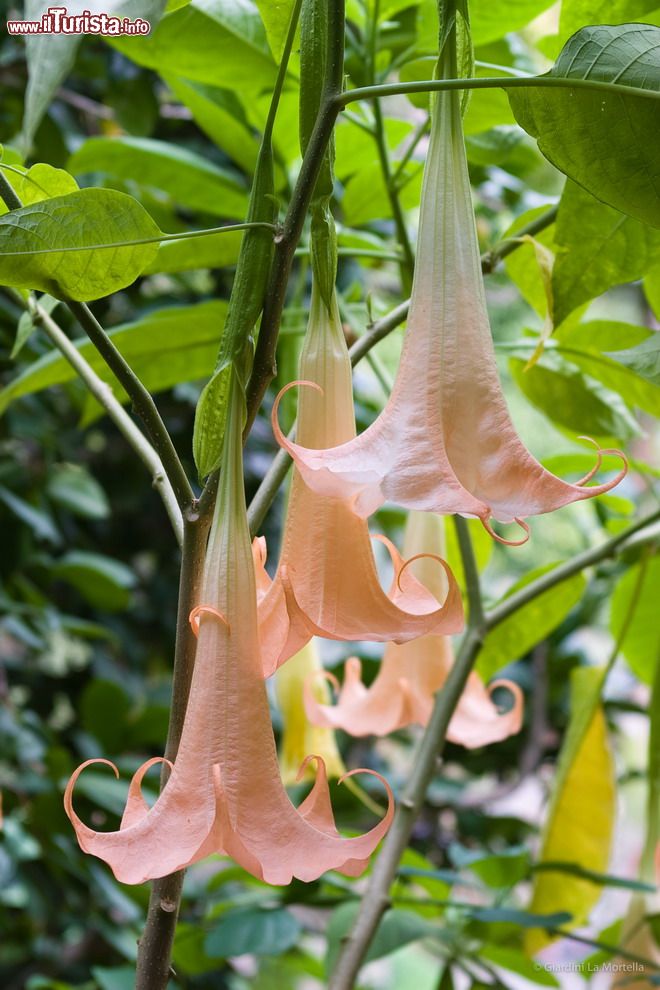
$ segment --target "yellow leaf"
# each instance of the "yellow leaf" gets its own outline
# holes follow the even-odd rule
[[[540,854],[539,861],[571,863],[601,874],[607,871],[609,861],[616,806],[615,769],[600,699],[604,670],[590,667],[577,669],[573,675],[571,687],[571,719],[561,753]],[[570,912],[573,917],[572,926],[582,924],[599,898],[602,888],[588,881],[567,873],[543,870],[535,875],[530,912],[537,914],[549,914],[560,911]],[[530,929],[525,935],[525,947],[529,954],[536,954],[553,939],[540,929]]]

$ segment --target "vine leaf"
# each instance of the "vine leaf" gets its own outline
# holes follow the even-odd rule
[[[158,242],[146,244],[123,244],[123,242],[160,237],[161,231],[143,207],[129,195],[111,190],[88,188],[22,207],[0,217],[0,283],[20,288],[39,289],[55,297],[84,301],[97,299],[130,285],[154,259],[158,249]]]
[[[602,201],[639,220],[660,228],[660,130],[657,126],[659,102],[632,90],[630,95],[621,91],[626,87],[660,92],[660,27],[641,24],[625,24],[617,26],[604,25],[583,28],[569,39],[548,75],[552,77],[598,80],[617,84],[619,88],[611,93],[583,88],[527,88],[509,90],[509,99],[518,123],[537,140],[541,151],[550,162]]]

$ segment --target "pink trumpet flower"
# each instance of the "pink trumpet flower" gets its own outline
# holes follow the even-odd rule
[[[324,705],[318,701],[311,678],[305,684],[305,707],[310,721],[319,726],[344,730],[353,736],[384,735],[413,724],[425,725],[430,717],[436,692],[442,689],[453,662],[451,642],[448,637],[429,635],[402,645],[389,644],[376,679],[369,688],[361,680],[361,663],[355,656],[346,662],[342,688],[330,672],[323,673],[338,693],[337,705]],[[501,740],[518,732],[522,724],[523,700],[519,686],[508,680],[496,680],[487,689],[478,675],[472,672],[450,723],[447,736],[450,741],[472,749]],[[411,552],[420,545],[431,547],[438,553],[443,553],[443,522],[431,513],[410,513],[404,551]],[[422,558],[414,567],[428,572],[418,575],[438,594],[442,594],[442,577]],[[491,699],[495,687],[506,687],[513,697],[513,706],[502,714]]]
[[[395,573],[389,593],[381,588],[366,522],[355,515],[346,499],[317,495],[295,471],[293,477],[278,569],[272,583],[265,570],[265,540],[255,541],[254,548],[259,605],[260,634],[263,645],[266,677],[315,635],[330,639],[404,642],[429,633],[457,633],[464,627],[460,590],[442,558],[432,565],[447,576],[442,596],[435,595],[407,569],[407,565],[389,541],[381,537],[392,557]],[[315,385],[301,392],[298,413],[298,435],[302,443],[320,446],[341,442],[355,436],[351,366],[335,297],[329,312],[315,285],[312,292],[310,319],[300,362],[301,372]]]
[[[297,810],[292,804],[281,781],[262,668],[256,608],[256,592],[243,489],[241,437],[244,407],[240,386],[235,379],[230,390],[230,406],[219,492],[202,581],[202,602],[191,614],[191,623],[198,636],[194,671],[180,747],[167,784],[151,810],[140,796],[140,781],[151,760],[134,776],[120,830],[103,834],[84,825],[72,807],[74,782],[90,760],[77,769],[67,785],[64,802],[82,849],[106,861],[120,882],[137,883],[168,874],[213,853],[224,852],[249,872],[270,884],[288,884],[294,877],[310,882],[331,868],[356,876],[366,867],[370,855],[387,830],[393,816],[393,798],[388,784],[381,778],[388,795],[388,812],[371,831],[357,838],[340,838],[334,823],[324,763],[317,755],[304,761],[316,760],[317,774],[313,789]]]
[[[594,469],[577,483],[569,484],[547,471],[526,449],[512,424],[500,386],[489,324],[462,128],[459,92],[438,92],[423,183],[416,262],[407,329],[396,381],[385,409],[363,434],[333,445],[287,440],[277,424],[277,401],[273,410],[273,428],[278,442],[291,454],[306,484],[323,495],[351,500],[354,513],[366,518],[387,499],[406,508],[478,517],[493,536],[490,519],[518,523],[529,537],[524,517],[549,512],[567,504],[609,491],[624,477],[628,466],[622,453],[623,469],[610,482],[586,487],[602,463],[600,451]]]

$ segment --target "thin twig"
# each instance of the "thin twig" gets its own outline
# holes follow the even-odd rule
[[[151,474],[153,485],[161,497],[179,545],[183,543],[183,518],[173,489],[159,456],[113,392],[111,386],[100,378],[50,314],[33,299],[28,304],[34,322],[40,325],[57,348],[83,381]]]

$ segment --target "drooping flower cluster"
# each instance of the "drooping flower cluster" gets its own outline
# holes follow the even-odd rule
[[[169,779],[155,805],[149,810],[140,794],[142,775],[154,761],[148,761],[134,776],[120,830],[103,834],[84,825],[73,808],[73,789],[80,772],[94,760],[81,765],[71,778],[65,791],[65,806],[82,848],[106,861],[120,882],[137,883],[174,872],[214,852],[225,852],[248,871],[271,884],[288,884],[294,877],[309,882],[331,868],[358,876],[389,825],[393,812],[392,793],[385,782],[389,803],[386,815],[367,835],[346,839],[339,837],[333,819],[324,762],[314,754],[318,772],[313,789],[299,808],[293,806],[281,781],[263,674],[257,619],[255,581],[244,498],[241,437],[243,417],[240,386],[232,385],[221,481],[202,582],[202,604],[192,612],[191,621],[199,636],[194,671],[182,739]]]
[[[523,519],[610,490],[626,471],[604,484],[587,487],[600,463],[581,481],[570,485],[546,471],[524,447],[511,422],[498,379],[485,302],[457,93],[440,94],[436,103],[422,194],[417,260],[408,327],[395,386],[383,413],[362,435],[356,436],[350,363],[335,297],[313,283],[310,318],[300,363],[301,385],[296,443],[283,436],[273,413],[275,435],[295,461],[280,555],[274,578],[266,572],[266,543],[261,537],[250,544],[244,496],[241,441],[244,407],[242,385],[233,369],[219,489],[206,555],[200,600],[189,618],[198,638],[193,677],[181,742],[166,785],[152,809],[145,803],[140,786],[147,770],[161,759],[148,760],[134,775],[119,830],[102,834],[83,823],[72,806],[75,782],[90,760],[74,771],[65,791],[65,805],[82,849],[107,861],[120,882],[137,883],[174,872],[212,853],[224,853],[269,884],[315,879],[331,868],[359,876],[393,818],[393,795],[386,781],[388,809],[378,824],[363,836],[346,839],[336,831],[326,776],[341,773],[341,760],[330,731],[339,727],[354,735],[383,734],[414,724],[425,725],[452,666],[451,635],[463,629],[462,593],[442,556],[440,513],[478,517],[492,534],[491,518],[527,527]],[[522,714],[522,692],[512,682],[495,682],[488,688],[472,673],[449,725],[448,739],[468,747],[484,745],[519,731]],[[280,773],[264,680],[288,661],[297,665],[282,696],[300,775],[315,769],[314,787],[297,808],[290,802]],[[343,641],[366,640],[388,643],[378,676],[369,688],[363,684],[359,659],[346,663],[343,685],[320,668],[309,643],[315,636]],[[392,558],[394,577],[388,592],[381,587],[366,519],[387,499],[411,510],[406,559],[382,536]],[[514,703],[502,713],[493,702],[492,691],[499,684],[507,687]],[[318,693],[324,676],[340,693],[336,705]],[[302,697],[315,736],[300,722]],[[299,741],[309,739],[312,752],[298,752]]]
[[[308,677],[305,686],[305,706],[310,720],[320,726],[344,730],[354,736],[385,735],[409,725],[426,725],[430,717],[436,693],[442,689],[453,662],[451,639],[443,635],[431,634],[401,645],[393,644],[387,646],[376,680],[367,688],[362,681],[360,660],[354,657],[347,660],[341,690],[335,676],[326,671],[324,675],[339,693],[337,704],[333,706],[319,702],[313,677]],[[447,739],[471,749],[504,739],[520,730],[523,711],[522,693],[518,685],[511,681],[496,680],[487,689],[476,673],[471,673],[448,728]],[[411,512],[408,519],[405,550],[412,555],[426,551],[411,565],[419,570],[419,578],[441,598],[446,591],[444,576],[427,551],[432,551],[440,557],[444,554],[444,521],[433,514]],[[513,698],[513,705],[502,714],[492,701],[492,692],[499,687],[505,687]]]

